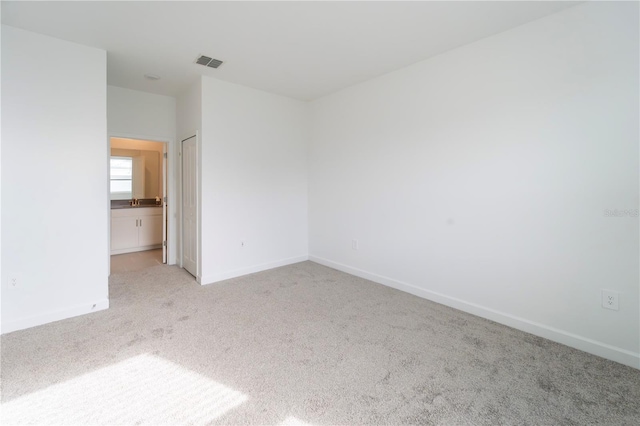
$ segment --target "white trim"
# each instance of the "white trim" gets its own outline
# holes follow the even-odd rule
[[[198,281],[201,285],[206,285],[211,284],[229,279],[263,271],[279,267],[297,263],[309,260],[309,255],[301,255],[303,256],[298,256],[252,266],[233,270],[218,274],[214,276],[210,276],[199,278]]]
[[[1,333],[4,334],[45,324],[74,317],[107,309],[109,308],[109,299],[103,299],[99,301],[86,303],[70,307],[65,309],[53,311],[29,317],[22,318],[12,321],[2,323],[2,328]]]
[[[473,303],[439,293],[420,288],[413,285],[369,272],[316,256],[310,255],[309,260],[328,267],[347,273],[433,301],[513,328],[605,358],[629,366],[640,369],[640,354],[600,342],[568,332],[522,318],[498,311]]]

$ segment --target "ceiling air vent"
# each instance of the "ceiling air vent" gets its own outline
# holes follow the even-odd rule
[[[202,65],[207,66],[213,68],[217,68],[224,62],[219,60],[215,59],[202,55],[196,59],[196,63]]]

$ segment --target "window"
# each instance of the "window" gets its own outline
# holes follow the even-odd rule
[[[122,157],[112,156],[110,160],[110,184],[111,200],[124,200],[133,198],[132,193],[133,184],[132,180],[133,176],[133,159],[130,157]]]

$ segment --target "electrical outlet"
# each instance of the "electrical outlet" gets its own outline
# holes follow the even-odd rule
[[[15,277],[10,277],[9,282],[9,289],[17,289],[19,285],[19,281],[17,277],[13,276]]]
[[[619,310],[619,293],[615,291],[608,290],[602,289],[602,307],[608,309],[615,310]]]
[[[354,250],[358,250],[358,240],[354,240],[356,239],[352,240],[352,249]]]

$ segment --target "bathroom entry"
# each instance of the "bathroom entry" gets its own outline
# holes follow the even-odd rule
[[[167,263],[167,178],[166,143],[145,140],[111,137],[110,144],[109,182],[111,210],[111,272],[121,272],[138,269],[162,263]]]

